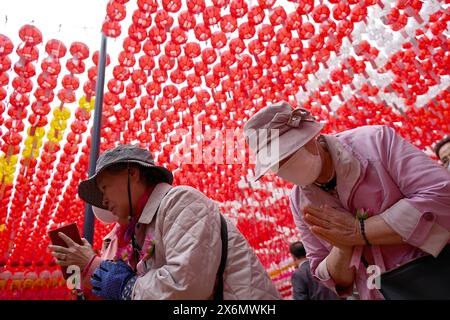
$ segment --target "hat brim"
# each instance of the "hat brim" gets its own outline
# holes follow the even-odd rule
[[[322,123],[314,122],[304,122],[300,128],[292,128],[277,138],[278,148],[272,144],[271,146],[263,146],[256,155],[255,176],[250,179],[252,181],[257,181],[273,167],[277,165],[281,161],[293,154],[321,132],[324,125]],[[275,149],[277,150],[270,150]]]
[[[134,163],[139,165],[145,168],[150,171],[153,171],[158,177],[161,182],[165,182],[169,184],[173,184],[173,176],[171,172],[167,169],[163,167],[159,166],[152,165],[148,163],[137,160],[127,160],[127,161],[111,163],[111,164],[104,167],[88,179],[81,182],[78,187],[78,193],[81,199],[90,204],[96,207],[103,209],[109,209],[103,205],[103,194],[97,186],[96,177],[108,167],[122,163]]]

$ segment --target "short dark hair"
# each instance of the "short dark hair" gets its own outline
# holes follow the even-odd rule
[[[298,259],[302,258],[306,256],[306,252],[302,242],[298,241],[297,242],[291,243],[289,249],[290,249],[290,253],[296,258]]]
[[[436,143],[434,150],[437,157],[440,158],[439,156],[439,152],[440,150],[445,144],[450,143],[450,136],[448,136]]]
[[[130,167],[138,168],[140,175],[144,177],[145,182],[148,187],[156,185],[164,180],[161,173],[157,170],[153,170],[134,163],[118,163],[110,166],[104,169],[107,172],[114,175],[122,172]]]

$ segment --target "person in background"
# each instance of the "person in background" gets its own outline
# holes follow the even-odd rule
[[[445,168],[450,171],[450,136],[447,136],[438,142],[435,147],[435,153],[437,157],[438,157],[442,164]]]
[[[306,252],[302,243],[299,241],[290,244],[290,252],[294,261],[298,267],[294,272],[291,277],[293,292],[293,300],[340,300],[340,298],[331,290],[324,286],[312,276],[309,263],[306,257]]]

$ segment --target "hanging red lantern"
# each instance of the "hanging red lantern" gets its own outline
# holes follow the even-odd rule
[[[52,39],[48,41],[45,47],[45,49],[47,53],[48,54],[59,59],[60,58],[61,58],[66,54],[67,50],[66,46],[60,41],[55,39]]]
[[[265,17],[265,13],[263,9],[259,6],[253,6],[249,11],[247,15],[249,22],[254,25],[255,25],[261,24]]]
[[[180,55],[181,51],[181,46],[171,41],[168,41],[165,46],[165,54],[170,57],[172,58],[176,58]]]
[[[131,76],[131,78],[132,82],[138,85],[141,85],[146,83],[147,81],[147,77],[146,73],[143,70],[137,69],[135,70],[134,70]]]
[[[158,10],[155,16],[154,20],[157,26],[162,29],[164,30],[168,29],[167,30],[173,25],[174,19],[164,10]]]
[[[28,46],[35,46],[41,43],[42,41],[42,34],[39,29],[34,26],[27,24],[26,24],[19,29],[19,36],[22,41]]]
[[[181,7],[181,0],[163,0],[162,3],[163,7],[166,11],[174,13],[179,11]]]
[[[81,42],[73,42],[70,47],[70,52],[71,54],[79,59],[83,60],[89,57],[89,49],[87,45]]]
[[[276,34],[276,41],[279,43],[284,44],[288,43],[292,36],[290,31],[287,28],[283,27],[279,29]]]
[[[358,3],[352,8],[351,15],[351,20],[353,23],[361,21],[367,17],[367,7]]]
[[[138,9],[136,10],[135,10],[132,16],[132,19],[133,23],[145,29],[146,29],[151,25],[152,21],[152,16],[148,13],[144,11]]]
[[[61,65],[57,59],[44,59],[41,64],[42,71],[47,72],[51,75],[57,75],[60,73],[61,69]]]
[[[330,14],[330,10],[329,10],[328,6],[324,5],[325,4],[320,4],[313,9],[312,16],[313,18],[316,23],[321,23],[327,20]]]
[[[166,55],[161,55],[158,59],[158,63],[161,70],[167,71],[173,68],[175,64],[175,59],[172,59]]]
[[[33,86],[33,83],[27,78],[23,78],[19,76],[20,77],[15,77],[12,83],[13,88],[18,92],[22,94],[24,94],[28,93],[32,90]]]
[[[299,0],[298,3],[298,5],[296,11],[301,15],[305,15],[310,13],[314,8],[314,0]]]
[[[154,44],[161,44],[165,42],[167,38],[166,31],[163,29],[156,26],[152,26],[154,27],[151,27],[148,33],[148,36],[153,43]]]
[[[336,20],[342,20],[346,18],[350,13],[350,8],[348,4],[344,2],[340,2],[334,6],[332,11],[333,13],[333,18]]]
[[[167,77],[167,72],[163,70],[159,69],[154,69],[152,72],[152,76],[154,81],[158,83],[162,83],[166,81],[168,76]]]
[[[136,100],[131,97],[127,95],[121,99],[120,100],[120,104],[122,108],[122,110],[126,110],[128,112],[124,113],[121,113],[121,115],[127,117],[126,120],[129,120],[130,112],[136,105],[137,104]],[[125,121],[125,118],[124,119]]]
[[[20,114],[20,110],[17,110],[23,108],[29,105],[30,101],[27,95],[21,94],[20,93],[15,91],[9,97],[10,104],[14,107],[10,107],[13,113],[14,112],[19,112]],[[22,118],[19,114],[18,118],[16,117],[18,116],[13,116],[17,119],[23,119]],[[21,111],[26,112],[26,109]],[[9,116],[13,117],[11,114]],[[26,113],[25,116],[23,117],[26,117]],[[16,113],[13,114],[16,115]]]
[[[99,60],[99,51],[97,51],[99,50],[95,51],[92,57],[92,60],[96,66],[98,66]],[[111,60],[109,55],[107,54],[106,53],[106,58],[105,65],[108,66],[110,64]]]
[[[199,76],[205,76],[209,71],[208,65],[202,61],[200,61],[194,64],[194,70],[196,75]]]
[[[123,42],[123,48],[125,52],[129,52],[135,54],[139,52],[140,52],[141,48],[140,44],[138,41],[134,40],[129,37],[126,37]]]
[[[141,11],[148,13],[152,13],[156,12],[157,8],[158,8],[158,4],[156,0],[138,0],[137,3],[138,6]]]
[[[282,6],[278,6],[278,7],[273,8],[271,13],[269,17],[270,23],[275,26],[284,23],[285,20],[286,22],[287,16],[286,12]]]
[[[27,46],[19,47],[17,48],[16,53],[23,59],[27,62],[37,61],[35,60],[37,60],[39,56],[39,52],[36,46],[29,46],[25,45]]]
[[[127,68],[122,65],[118,65],[113,68],[113,74],[114,78],[121,81],[125,81],[129,79],[130,75],[128,68]]]
[[[104,20],[102,27],[102,31],[105,36],[113,38],[117,38],[121,33],[121,27],[119,22],[117,21]]]
[[[309,22],[305,22],[301,27],[299,31],[299,35],[300,39],[304,40],[308,40],[309,39],[314,35],[315,29],[313,24]]]
[[[107,5],[106,12],[107,10],[107,15],[110,21],[121,21],[125,18],[126,14],[126,9],[124,5],[116,1],[110,1]]]
[[[193,88],[200,86],[202,82],[200,77],[198,75],[194,74],[189,74],[187,77],[187,81],[189,86]]]
[[[128,33],[129,37],[135,41],[140,43],[141,42],[147,38],[147,33],[146,29],[140,26],[133,23],[130,26],[128,29]]]
[[[37,81],[39,86],[45,89],[52,90],[56,87],[57,83],[57,76],[53,76],[46,74],[41,74],[40,76],[39,74]]]
[[[221,63],[225,66],[230,66],[236,62],[236,56],[229,51],[224,51],[220,56]]]
[[[185,44],[187,40],[187,35],[185,31],[181,28],[177,26],[171,29],[171,40],[175,43],[179,45]]]
[[[4,72],[8,71],[11,67],[12,62],[11,61],[7,56],[1,57],[0,55],[0,72]]]
[[[0,73],[0,87],[3,86],[4,86],[8,85],[9,81],[9,77],[7,73]]]
[[[250,39],[254,36],[255,32],[256,31],[254,26],[251,24],[247,22],[244,22],[238,27],[239,31],[239,37],[242,39],[246,39],[246,40]]]
[[[147,55],[152,57],[157,56],[160,52],[160,48],[158,44],[154,44],[151,40],[146,40],[148,41],[145,41],[143,46],[143,50]]]
[[[219,49],[224,48],[227,43],[227,39],[226,34],[220,31],[217,31],[213,33],[211,37],[211,44],[214,48]]]
[[[11,40],[6,36],[2,34],[0,34],[0,57],[3,56],[9,55],[13,50],[14,46]]]
[[[197,14],[202,13],[206,6],[204,0],[191,0],[187,2],[188,11],[193,14]]]
[[[187,42],[184,48],[184,49],[186,56],[190,58],[194,58],[198,57],[201,53],[201,48],[199,44],[198,43],[190,42],[188,44]]]
[[[108,89],[113,93],[113,94],[118,95],[123,92],[124,88],[124,83],[121,81],[114,79],[110,79],[107,84]]]
[[[178,17],[178,23],[181,28],[186,31],[188,31],[194,28],[196,24],[196,20],[194,15],[187,11],[184,11],[180,13]]]
[[[115,94],[110,92],[106,92],[104,96],[104,100],[103,100],[105,105],[108,105],[113,106],[118,104],[119,102],[119,97]]]
[[[172,85],[168,84],[170,85],[166,85],[163,89],[163,94],[165,98],[171,99],[175,98],[178,94],[178,90],[176,86]]]
[[[171,72],[170,77],[171,81],[175,83],[175,84],[179,84],[183,83],[186,79],[186,77],[184,73],[179,69],[175,69],[175,70]]]
[[[179,92],[179,96],[184,100],[188,100],[192,98],[194,96],[194,92],[192,88],[190,87],[182,87]],[[181,108],[182,107],[179,107],[180,111],[182,111]]]
[[[202,55],[202,60],[207,64],[211,64],[216,60],[217,56],[217,55],[214,49],[210,48],[205,48],[202,52],[201,57]]]
[[[183,56],[178,57],[177,62],[178,60],[178,65],[181,71],[187,71],[193,68],[194,64],[192,60],[193,59],[188,58],[188,57],[183,55]]]
[[[78,78],[72,75],[65,75],[62,80],[62,86],[66,89],[74,90],[78,89],[79,85],[79,81]]]
[[[270,41],[268,45],[267,44],[266,52],[268,56],[276,56],[280,54],[281,50],[279,43],[278,43],[275,41]]]
[[[230,13],[236,18],[242,18],[248,11],[248,6],[246,2],[241,0],[232,0],[230,4]]]
[[[66,68],[72,73],[76,74],[80,74],[84,73],[85,69],[85,63],[82,61],[77,59],[71,58],[67,60],[66,64]]]
[[[221,19],[221,15],[220,8],[213,6],[209,6],[202,12],[203,20],[204,24],[208,26],[215,25],[219,23]]]
[[[141,92],[141,90],[140,85],[138,85],[134,83],[128,83],[125,89],[127,97],[132,98],[136,98],[140,96]],[[134,99],[134,104],[135,106],[136,102]]]
[[[320,24],[319,30],[319,34],[323,35],[324,36],[328,36],[333,33],[336,29],[336,24],[334,21],[330,20],[327,20]]]
[[[129,52],[121,51],[118,58],[119,62],[119,64],[125,67],[131,67],[135,65],[136,60],[133,54]]]
[[[289,52],[292,54],[298,54],[302,52],[303,46],[302,41],[298,38],[292,38],[288,41],[287,46],[289,48]]]
[[[265,48],[264,49],[264,45],[258,40],[256,39],[249,41],[248,48],[249,52],[253,55],[256,56],[263,52]]]
[[[296,11],[294,11],[288,14],[285,22],[285,26],[288,30],[292,31],[293,30],[298,30],[302,23],[302,16]]]
[[[352,35],[351,34],[353,30],[353,23],[347,20],[341,20],[338,24],[336,29],[337,33],[338,36],[342,38],[342,37],[347,36],[347,37]]]
[[[241,54],[246,48],[245,44],[241,38],[235,38],[231,40],[230,40],[229,44],[230,52],[232,52],[234,54]]]
[[[209,27],[202,23],[198,24],[194,27],[194,32],[197,39],[197,40],[201,41],[205,41],[209,39],[211,35],[211,31]]]
[[[267,42],[271,40],[274,36],[275,35],[273,26],[268,24],[264,24],[258,32],[258,37],[259,41],[263,42]]]
[[[59,89],[57,96],[60,101],[64,103],[72,103],[76,101],[75,93],[72,90],[62,89],[60,91]]]
[[[147,82],[146,89],[147,93],[152,96],[156,96],[156,95],[160,94],[161,90],[161,85],[157,82],[149,82],[148,84]]]
[[[237,28],[237,22],[236,18],[229,14],[224,16],[223,16],[219,24],[222,31],[226,33],[230,33],[234,32]]]
[[[147,55],[144,55],[139,58],[139,67],[143,70],[147,71],[152,70],[155,66],[154,58]]]

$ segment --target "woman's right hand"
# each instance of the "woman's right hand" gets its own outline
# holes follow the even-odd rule
[[[80,245],[74,242],[71,238],[66,235],[62,233],[58,233],[61,239],[65,241],[68,247],[64,247],[53,245],[49,245],[49,249],[52,251],[52,255],[57,259],[56,263],[61,266],[65,266],[76,265],[82,269],[87,265],[92,258],[96,254],[87,240],[83,238],[83,245]]]

